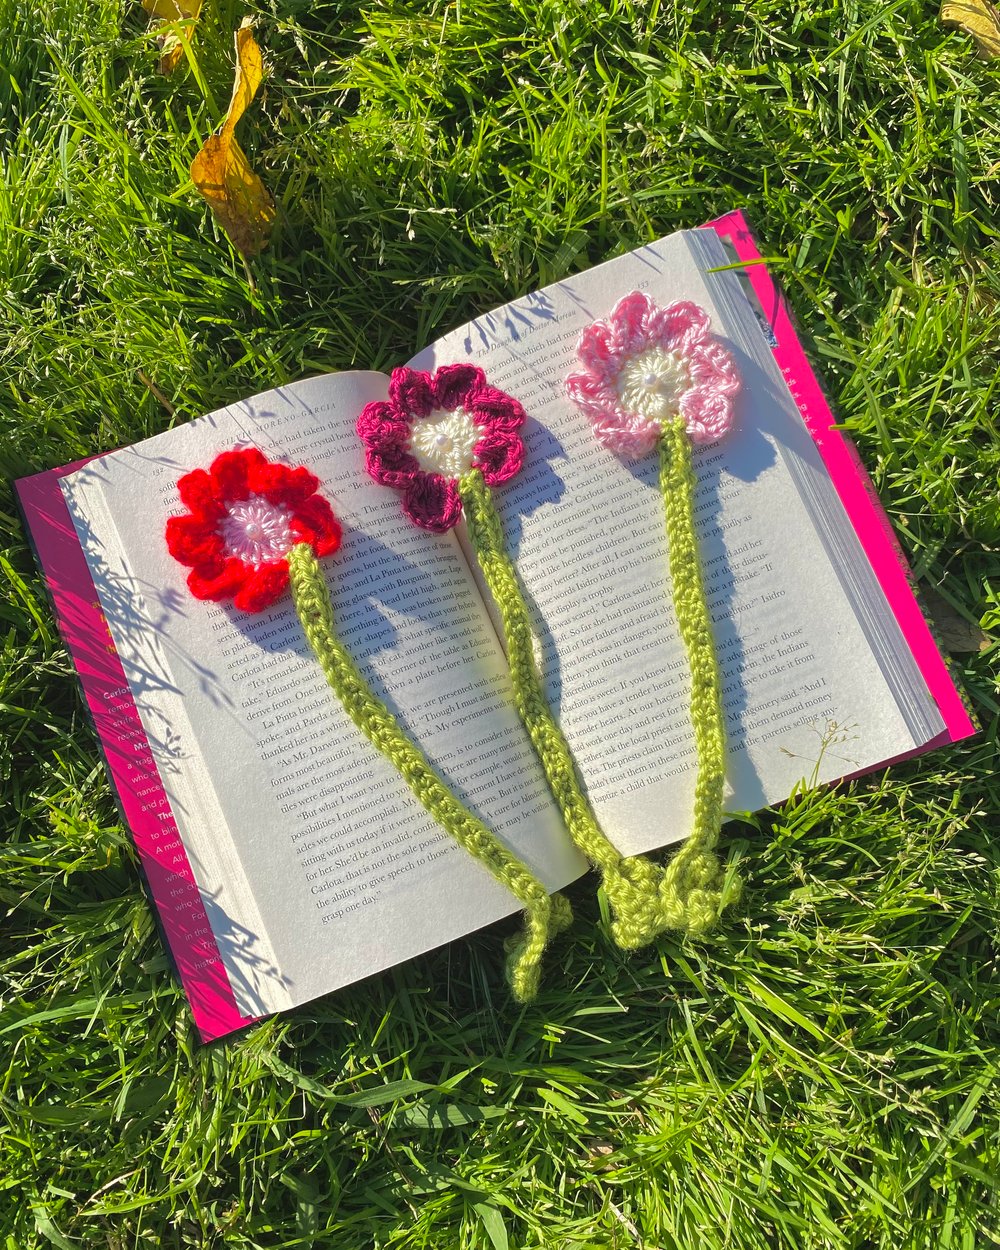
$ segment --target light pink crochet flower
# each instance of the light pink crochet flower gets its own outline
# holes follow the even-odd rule
[[[576,350],[584,370],[566,377],[566,391],[592,421],[598,442],[613,452],[640,457],[655,447],[664,421],[680,415],[693,444],[706,444],[721,438],[733,424],[734,398],[741,386],[733,354],[710,331],[710,319],[703,309],[690,301],[675,302],[661,308],[646,294],[635,290],[620,300],[606,320],[598,320],[583,330]]]

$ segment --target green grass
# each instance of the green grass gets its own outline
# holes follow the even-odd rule
[[[391,365],[476,311],[738,204],[754,218],[919,576],[990,633],[990,645],[959,661],[984,731],[978,739],[829,793],[810,793],[727,833],[749,880],[742,904],[711,940],[624,957],[613,948],[588,879],[571,891],[579,922],[550,958],[543,996],[524,1011],[512,1007],[501,981],[501,931],[490,930],[208,1049],[199,1046],[155,929],[70,668],[6,486],[0,494],[3,802],[0,1229],[4,1250],[45,1247],[630,1248],[968,1248],[998,1245],[1000,977],[996,974],[1000,808],[996,761],[1000,616],[1000,436],[998,432],[1000,73],[917,0],[751,0],[745,5],[629,0],[466,0],[460,3],[269,0],[256,12],[271,76],[239,133],[279,205],[279,229],[248,275],[188,184],[187,165],[229,98],[233,31],[246,10],[231,0],[207,0],[191,66],[162,81],[139,2],[0,0],[0,468],[9,478],[127,442],[309,371]]]

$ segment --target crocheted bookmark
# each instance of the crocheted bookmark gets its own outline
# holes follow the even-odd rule
[[[178,491],[189,513],[168,519],[166,530],[167,549],[189,570],[188,585],[195,598],[219,601],[232,598],[236,607],[256,613],[278,601],[288,587],[305,635],[331,687],[353,721],[375,747],[393,763],[415,796],[454,840],[485,866],[525,907],[526,921],[524,932],[508,942],[508,976],[515,999],[527,1003],[538,991],[542,954],[551,936],[571,923],[570,905],[562,895],[549,895],[544,886],[449,789],[370,687],[336,635],[332,606],[318,558],[336,552],[342,532],[327,501],[317,494],[318,480],[307,470],[269,462],[256,448],[221,453],[208,471],[196,469],[178,480]]]
[[[648,943],[669,924],[661,896],[663,869],[643,857],[624,857],[603,833],[580,783],[570,749],[548,705],[533,654],[530,618],[489,489],[511,479],[522,466],[525,451],[518,431],[526,416],[520,402],[489,384],[482,370],[468,363],[441,367],[434,375],[401,367],[391,375],[388,401],[366,405],[357,422],[358,432],[366,446],[366,468],[376,481],[401,491],[403,510],[415,524],[441,533],[454,526],[464,514],[470,539],[485,580],[501,614],[517,710],[526,727],[574,844],[600,872],[612,913],[612,936],[621,947],[633,950]]]
[[[675,615],[688,658],[691,678],[690,715],[696,748],[697,770],[692,829],[685,843],[668,864],[659,887],[664,918],[670,926],[698,936],[712,927],[723,909],[740,895],[739,877],[727,878],[715,853],[722,823],[725,770],[725,738],[720,676],[703,582],[694,515],[695,475],[692,460],[692,446],[716,441],[730,429],[740,381],[734,357],[711,332],[708,314],[692,302],[677,302],[661,308],[645,293],[633,292],[621,299],[606,320],[595,322],[583,332],[577,348],[584,370],[566,379],[567,392],[591,420],[599,443],[618,454],[638,456],[658,447]]]

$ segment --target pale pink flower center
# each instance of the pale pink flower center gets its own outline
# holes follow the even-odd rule
[[[291,514],[285,507],[272,504],[261,496],[252,496],[248,500],[229,503],[227,514],[220,523],[219,532],[229,555],[237,557],[255,567],[285,557],[293,544],[290,526]]]

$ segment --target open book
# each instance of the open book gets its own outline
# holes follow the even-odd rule
[[[324,563],[339,633],[374,688],[463,801],[553,890],[583,872],[513,705],[499,627],[460,526],[442,537],[416,528],[403,517],[398,496],[368,478],[354,421],[365,403],[387,397],[387,376],[357,372],[319,377],[257,396],[120,451],[19,482],[20,500],[199,1029],[206,1040],[364,977],[519,910],[517,901],[440,829],[332,696],[287,599],[256,617],[192,599],[163,539],[166,517],[181,512],[176,479],[239,444],[315,471],[346,532],[342,551]],[[828,782],[974,731],[910,591],[902,558],[853,451],[837,431],[774,285],[760,259],[741,214],[675,235],[514,302],[448,334],[408,363],[421,369],[469,359],[527,408],[525,469],[494,496],[535,620],[544,680],[602,827],[624,853],[639,853],[686,837],[695,775],[686,657],[672,616],[656,458],[622,463],[602,449],[562,389],[580,331],[631,289],[646,289],[660,304],[687,298],[702,305],[737,358],[743,379],[735,434],[695,455],[702,557],[723,678],[728,741],[726,809],[751,811],[785,798],[801,781]]]

